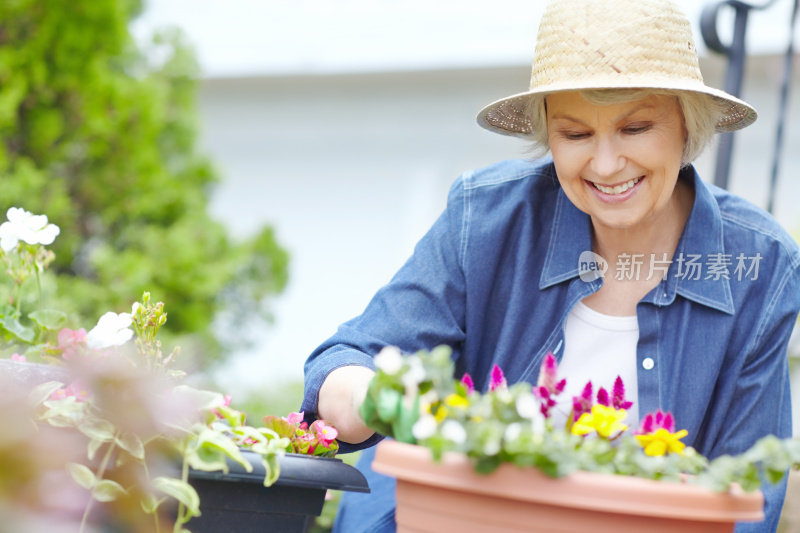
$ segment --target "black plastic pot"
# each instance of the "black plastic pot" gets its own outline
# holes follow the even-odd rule
[[[230,464],[230,473],[190,471],[190,482],[200,496],[200,507],[202,515],[191,520],[186,526],[194,533],[218,533],[232,531],[238,533],[263,532],[286,533],[305,533],[313,523],[315,517],[321,513],[327,489],[361,492],[369,492],[368,484],[360,471],[338,459],[334,459],[292,454],[285,455],[280,461],[280,477],[272,487],[263,487],[265,471],[259,455],[246,450],[242,452],[254,468],[249,474],[240,464]]]

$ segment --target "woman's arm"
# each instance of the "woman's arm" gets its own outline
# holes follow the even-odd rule
[[[375,433],[365,425],[359,414],[359,408],[366,395],[369,383],[375,372],[367,367],[350,365],[337,368],[328,375],[320,389],[318,405],[319,416],[338,429],[338,440],[353,444],[358,444],[365,441]]]

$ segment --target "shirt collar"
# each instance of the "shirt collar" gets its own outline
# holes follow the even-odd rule
[[[722,277],[715,279],[706,275],[705,268],[699,279],[695,280],[681,276],[675,259],[681,255],[687,257],[691,254],[702,254],[702,260],[706,261],[711,254],[725,254],[723,238],[722,221],[717,202],[707,185],[699,177],[691,164],[682,170],[679,179],[685,179],[693,184],[695,192],[694,204],[679,242],[666,282],[661,284],[659,291],[653,291],[644,299],[662,305],[668,305],[674,301],[676,293],[698,303],[731,314],[735,313],[729,280]],[[547,251],[538,288],[543,289],[579,276],[579,262],[582,251],[592,251],[590,218],[574,206],[559,187]],[[609,263],[609,275],[615,266]],[[549,168],[555,178],[554,166]]]

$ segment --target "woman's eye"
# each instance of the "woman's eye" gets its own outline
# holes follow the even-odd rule
[[[587,138],[590,134],[586,132],[562,132],[562,134],[566,139],[571,140],[578,140],[582,139]]]
[[[652,124],[633,124],[622,128],[624,133],[633,135],[645,132],[652,128]]]

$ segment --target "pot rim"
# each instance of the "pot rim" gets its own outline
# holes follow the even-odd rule
[[[561,478],[548,477],[536,468],[524,468],[505,463],[490,475],[478,474],[465,454],[447,452],[440,463],[434,462],[430,450],[421,446],[384,439],[377,447],[373,467],[375,471],[407,482],[437,486],[456,491],[471,492],[523,501],[543,503],[570,508],[581,508],[608,512],[663,517],[679,517],[703,521],[763,521],[763,494],[759,491],[748,493],[736,485],[726,493],[715,493],[705,488],[685,483],[652,480],[623,475],[578,471]]]

